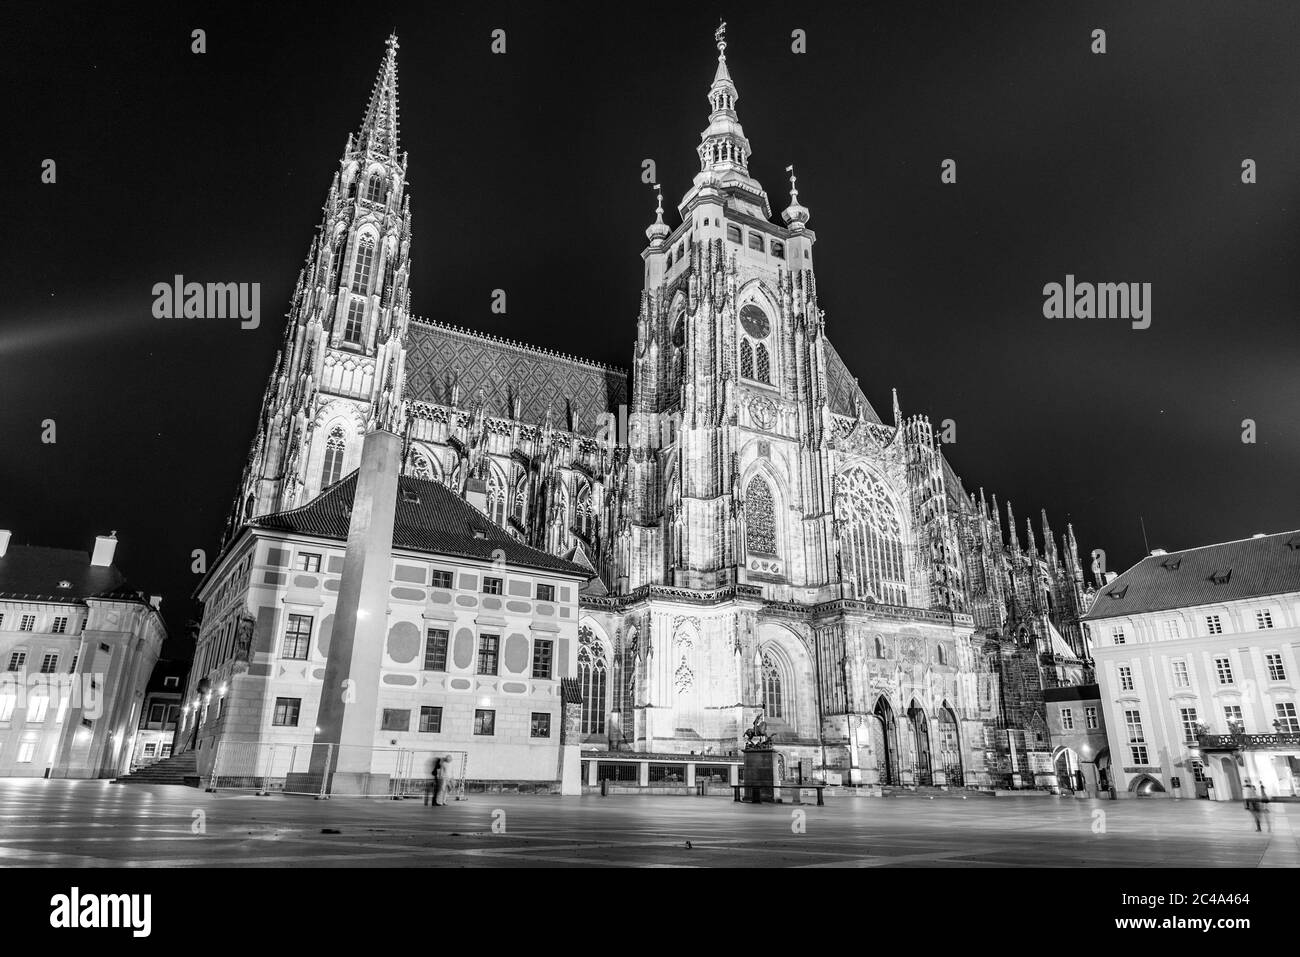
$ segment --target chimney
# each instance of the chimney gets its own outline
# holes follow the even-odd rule
[[[4,529],[0,529],[0,557],[4,557],[7,551],[11,536],[11,530]]]
[[[109,536],[97,536],[93,553],[91,559],[91,565],[105,567],[112,565],[117,542],[115,529]]]
[[[468,503],[486,514],[487,510],[487,485],[485,480],[478,478],[469,478],[466,482],[465,499]]]

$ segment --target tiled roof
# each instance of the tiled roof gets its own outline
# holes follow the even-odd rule
[[[590,570],[519,542],[440,482],[400,476],[393,537],[393,548],[487,561],[503,557],[506,564],[553,572],[587,579],[591,574]],[[299,508],[256,518],[250,523],[252,527],[320,536],[347,541],[352,503],[356,492],[357,472],[353,472],[327,489],[315,499]]]
[[[602,416],[628,403],[628,379],[626,371],[441,323],[414,320],[409,324],[406,341],[406,398],[449,406],[453,385],[460,385],[460,405],[467,407],[478,401],[480,393],[487,404],[488,415],[510,419],[515,398],[519,400],[521,421],[541,425],[550,413],[552,426],[594,436]]]
[[[91,566],[88,552],[78,550],[18,545],[10,545],[0,561],[0,599],[77,602],[88,597],[111,597],[142,601],[142,594],[127,586],[125,578],[115,566]],[[61,587],[61,582],[68,582],[67,587]]]
[[[864,417],[869,422],[881,424],[881,420],[862,391],[857,380],[849,370],[831,343],[827,339],[826,346],[827,367],[826,371],[828,404],[832,412],[840,415],[851,416],[856,414],[855,398],[861,397]]]
[[[1100,590],[1084,620],[1095,620],[1155,611],[1204,605],[1300,591],[1300,530],[1296,530],[1146,557]]]

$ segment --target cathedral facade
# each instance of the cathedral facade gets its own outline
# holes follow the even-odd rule
[[[755,717],[763,714],[787,775],[819,769],[859,784],[995,785],[1030,770],[1026,752],[1047,750],[1041,690],[1084,680],[1089,655],[1078,621],[1089,601],[1072,529],[1058,542],[1042,516],[1042,550],[1032,523],[1019,530],[1008,505],[1006,533],[997,500],[966,492],[924,415],[904,415],[895,394],[888,422],[878,415],[827,336],[834,323],[818,305],[814,231],[792,172],[788,205],[775,217],[769,196],[750,172],[751,147],[736,112],[739,96],[720,36],[706,124],[696,148],[700,169],[668,224],[661,197],[643,254],[644,282],[634,326],[630,372],[414,317],[410,303],[411,204],[399,139],[396,38],[391,38],[359,132],[349,138],[294,298],[226,535],[257,517],[305,505],[357,468],[363,436],[379,428],[404,436],[403,474],[441,482],[480,507],[517,540],[591,569],[581,602],[577,663],[584,751],[735,754]]]

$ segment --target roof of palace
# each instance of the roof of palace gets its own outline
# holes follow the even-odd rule
[[[1207,605],[1280,594],[1300,592],[1300,530],[1285,532],[1148,556],[1100,590],[1084,620],[1095,620],[1148,612]]]
[[[393,548],[492,562],[502,560],[507,564],[587,579],[592,572],[586,568],[521,543],[442,483],[408,476],[400,476],[393,536]],[[358,474],[355,470],[302,507],[254,518],[249,524],[255,528],[312,535],[347,541]]]
[[[82,550],[19,545],[10,545],[0,560],[0,599],[52,602],[79,602],[87,598],[109,598],[133,600],[144,600],[143,594],[128,586],[125,577],[115,565],[93,566],[88,552]]]
[[[628,374],[623,370],[533,346],[429,320],[413,319],[407,329],[406,394],[410,400],[450,405],[453,385],[459,384],[461,405],[476,402],[480,392],[486,401],[488,415],[511,419],[514,399],[520,399],[520,420],[541,424],[550,413],[554,427],[592,436],[598,428],[601,416],[628,403]]]

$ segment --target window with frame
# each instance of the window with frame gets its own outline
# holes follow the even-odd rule
[[[441,733],[442,714],[442,706],[421,706],[419,730],[420,733]]]
[[[768,654],[764,654],[761,660],[762,690],[763,707],[768,718],[785,719],[785,707],[783,677],[781,670]]]
[[[728,241],[738,244],[742,243],[742,233],[740,227],[729,223],[726,228],[726,234]]]
[[[24,669],[27,655],[25,651],[15,651],[10,656],[7,670],[10,672],[16,672]]]
[[[1098,727],[1098,709],[1094,706],[1085,707],[1085,719],[1086,729],[1095,731]]]
[[[65,616],[54,617],[51,629],[51,633],[56,634],[63,634],[67,632],[69,618]]]
[[[900,511],[886,485],[876,476],[858,464],[839,474],[836,479],[835,517],[843,522],[841,553],[845,575],[857,585],[860,597],[886,604],[907,606],[907,573]]]
[[[1192,744],[1197,743],[1197,725],[1199,721],[1196,707],[1184,707],[1179,709],[1179,715],[1185,743]]]
[[[1169,620],[1165,622],[1165,629],[1166,639],[1173,640],[1181,638],[1181,623],[1177,620]]]
[[[382,713],[381,730],[404,732],[409,731],[410,723],[410,711],[406,709],[395,709],[385,708]]]
[[[499,635],[483,634],[479,638],[479,644],[476,673],[480,675],[498,675]]]
[[[0,693],[0,722],[7,722],[11,721],[17,702],[17,698],[15,694],[11,692]]]
[[[358,245],[353,274],[351,291],[365,295],[369,293],[375,253],[375,245],[373,236],[367,235],[360,240]]]
[[[1126,635],[1123,627],[1117,627],[1112,630],[1112,645],[1124,645],[1126,642]]]
[[[1134,691],[1134,683],[1131,666],[1122,665],[1118,667],[1118,672],[1121,691]]]
[[[301,704],[301,698],[277,697],[273,713],[273,726],[298,727]]]
[[[341,478],[346,445],[346,441],[342,428],[337,425],[331,432],[326,442],[321,484],[322,488],[335,484]]]
[[[495,710],[487,709],[475,709],[473,734],[490,736],[495,734]]]
[[[586,734],[603,734],[605,730],[605,707],[607,688],[607,669],[603,644],[588,625],[579,625],[579,647],[577,659],[578,678],[582,701],[581,733]]]
[[[1272,652],[1265,655],[1269,679],[1271,681],[1281,682],[1286,680],[1286,672],[1281,653]]]
[[[503,588],[503,579],[494,577],[484,577],[482,587],[482,593],[490,595],[501,595]]]
[[[387,181],[385,176],[381,172],[376,172],[368,179],[365,197],[367,201],[378,203],[384,202],[387,190]]]
[[[1204,766],[1200,761],[1192,760],[1191,766],[1193,777],[1195,783],[1205,783],[1206,781]]]
[[[1270,629],[1274,627],[1271,610],[1267,609],[1256,610],[1256,615],[1257,629],[1261,630],[1266,629]]]
[[[439,569],[433,569],[431,587],[445,589],[451,589],[453,586],[453,577],[450,571]]]
[[[1149,759],[1139,710],[1125,710],[1125,717],[1132,759],[1135,764],[1145,765]]]
[[[353,344],[360,344],[362,339],[362,332],[365,314],[365,303],[363,299],[354,296],[349,298],[348,308],[344,328],[343,341]]]
[[[45,674],[56,673],[59,659],[58,652],[50,652],[43,656],[40,668],[40,673]]]
[[[153,723],[163,723],[166,712],[166,708],[164,704],[154,704],[150,706],[148,722]]]
[[[1073,709],[1069,707],[1060,707],[1060,716],[1061,726],[1063,730],[1070,731],[1074,730],[1074,720]]]
[[[756,232],[751,231],[748,236],[748,244],[749,248],[760,252],[765,251],[765,242],[763,236]]]
[[[20,742],[17,754],[16,762],[21,764],[32,763],[36,746],[34,741],[25,741]]]
[[[781,259],[785,259],[785,248],[783,242],[774,239],[771,243],[771,253],[774,258]]]
[[[30,632],[34,631],[36,619],[36,615],[23,615],[20,620],[20,626],[19,630],[23,632]]]
[[[144,757],[154,757],[157,750],[157,742],[149,742],[144,745]]]
[[[1186,661],[1181,659],[1172,661],[1172,669],[1173,679],[1175,687],[1186,688],[1190,686],[1190,678]]]
[[[294,614],[290,614],[287,619],[286,630],[282,650],[282,657],[287,659],[306,660],[309,655],[311,633],[313,622],[312,616]]]
[[[34,694],[28,698],[26,724],[41,724],[45,722],[48,710],[49,696],[43,694]]]
[[[535,738],[549,738],[551,735],[551,713],[531,713],[531,722],[530,737]]]
[[[533,648],[532,677],[536,679],[552,679],[552,665],[553,647],[551,639],[534,639]]]
[[[553,602],[555,597],[555,589],[553,585],[549,584],[543,584],[539,583],[536,587],[536,601]]]
[[[1240,705],[1224,705],[1223,710],[1226,724],[1229,725],[1229,732],[1234,724],[1240,726],[1243,724],[1243,713]]]
[[[429,628],[427,631],[423,670],[435,672],[445,672],[447,668],[447,661],[449,641],[449,629]]]
[[[1293,702],[1276,702],[1275,707],[1275,726],[1278,733],[1300,733],[1300,718],[1297,714],[1297,705]]]
[[[321,555],[317,553],[300,552],[297,557],[297,570],[305,572],[318,573],[321,568]]]
[[[1233,672],[1230,658],[1226,656],[1221,656],[1214,659],[1217,678],[1220,685],[1229,685],[1233,683]]]
[[[1206,621],[1207,629],[1209,634],[1222,634],[1222,627],[1221,618],[1218,614],[1206,615]]]

